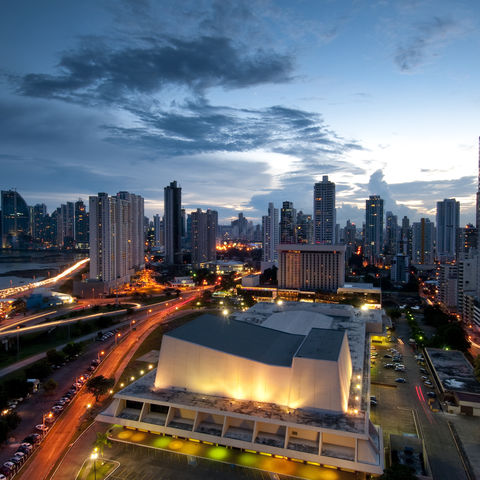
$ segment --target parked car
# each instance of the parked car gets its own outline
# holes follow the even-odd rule
[[[28,443],[32,445],[34,445],[40,441],[41,439],[41,435],[36,433],[32,433],[23,439],[23,443]]]
[[[406,366],[400,365],[396,365],[395,367],[395,371],[402,371],[402,372],[406,370],[405,367]]]
[[[406,383],[406,382],[405,378],[399,377],[400,378],[396,378],[395,381],[395,382],[400,383]]]
[[[393,356],[389,354],[385,354],[384,357],[384,358],[388,358],[391,359],[392,357]]]
[[[432,398],[436,398],[436,393],[432,391],[430,391],[426,393],[428,397]]]
[[[43,424],[39,424],[35,426],[35,429],[40,431],[44,432],[48,431],[49,427]]]
[[[394,368],[394,364],[390,363],[386,363],[388,364],[384,364],[384,368]]]

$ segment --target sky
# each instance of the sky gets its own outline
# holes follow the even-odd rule
[[[163,188],[175,179],[182,188],[182,202],[187,211],[209,207],[219,211],[219,223],[226,223],[240,212],[257,223],[272,201],[280,209],[282,201],[293,201],[297,210],[312,214],[313,184],[327,174],[336,185],[337,221],[342,227],[348,219],[362,225],[366,198],[375,194],[385,199],[385,210],[414,221],[424,216],[435,220],[436,201],[454,197],[461,202],[461,223],[474,222],[474,205],[478,182],[480,89],[480,3],[476,0],[295,0],[81,0],[18,0],[0,2],[0,189],[16,188],[29,204],[46,203],[50,212],[62,203],[102,192],[130,191],[144,196],[146,216],[163,212]]]

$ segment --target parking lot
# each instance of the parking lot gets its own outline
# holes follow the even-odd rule
[[[427,366],[415,358],[416,352],[414,347],[409,344],[409,329],[403,317],[397,324],[397,330],[394,334],[393,341],[374,344],[377,354],[375,361],[371,366],[371,395],[376,396],[377,402],[376,406],[371,407],[371,415],[373,423],[382,425],[385,448],[389,448],[389,434],[412,435],[417,435],[424,440],[428,458],[434,478],[439,480],[462,479],[467,478],[447,423],[447,416],[441,410],[437,399],[429,402],[428,392],[439,392],[425,384],[423,377],[431,378]],[[392,348],[396,349],[401,355],[401,362],[405,367],[405,371],[397,371],[393,368],[385,368],[385,364],[394,363],[393,357],[395,353],[388,349]],[[396,383],[395,378],[404,378],[406,383]],[[384,357],[391,354],[392,358]],[[426,374],[419,369],[425,369]]]

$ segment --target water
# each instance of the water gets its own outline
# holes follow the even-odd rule
[[[43,279],[48,277],[48,271],[52,277],[64,268],[87,256],[85,253],[65,252],[8,252],[2,251],[0,254],[0,289],[8,288],[12,286],[20,286],[24,284]],[[19,272],[25,272],[24,275]]]

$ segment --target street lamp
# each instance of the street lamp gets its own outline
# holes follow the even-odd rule
[[[96,480],[96,461],[98,457],[98,453],[95,448],[90,457],[93,461],[94,469],[94,480]]]
[[[130,325],[130,331],[132,331],[132,325],[135,325],[136,321],[137,320],[131,320]]]
[[[45,418],[51,418],[53,417],[53,413],[52,412],[48,412],[48,414],[43,414],[42,419],[42,437],[46,432],[46,427]]]
[[[118,338],[122,337],[121,336],[121,333],[117,333],[115,336],[115,344],[117,347],[117,342]]]

